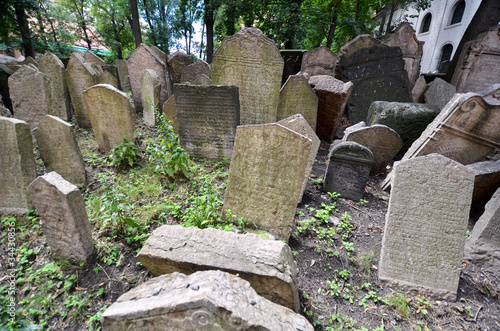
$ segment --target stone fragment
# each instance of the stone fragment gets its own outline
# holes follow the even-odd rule
[[[117,68],[118,73],[118,77],[120,85],[122,91],[131,91],[130,86],[128,70],[126,61],[122,59],[115,59],[115,64]]]
[[[476,205],[484,206],[490,199],[498,187],[500,187],[500,160],[495,161],[486,161],[474,163],[467,165],[467,168],[474,172],[475,178],[473,196],[472,200],[473,206]]]
[[[29,185],[28,189],[35,208],[40,217],[41,227],[48,244],[51,248],[55,256],[61,259],[66,259],[71,263],[77,265],[90,262],[95,252],[95,247],[92,238],[92,231],[85,207],[85,203],[82,195],[77,186],[69,182],[55,172],[51,172],[37,178]]]
[[[464,246],[474,181],[474,174],[464,166],[441,155],[433,154],[399,162],[394,166],[394,179],[387,213],[379,266],[379,279],[406,292],[415,292],[426,297],[437,298],[452,301],[456,299],[461,269]]]
[[[283,69],[283,61],[274,42],[263,34],[258,28],[242,28],[238,33],[225,39],[213,55],[213,65],[212,84],[217,85],[234,85],[239,87],[240,111],[240,120],[242,125],[268,123],[275,122],[279,100],[279,93],[281,85],[281,77]]]
[[[228,179],[223,208],[224,212],[230,210],[237,218],[241,217],[244,221],[255,225],[286,241],[289,237],[294,215],[301,190],[312,146],[312,140],[278,124],[272,124],[239,126],[237,130]]]
[[[225,330],[229,331],[238,330],[260,330],[313,331],[314,329],[304,317],[287,308],[273,303],[257,294],[247,281],[236,276],[222,271],[211,270],[197,272],[188,276],[178,273],[169,274],[154,278],[146,282],[124,294],[102,314],[101,319],[103,331],[116,330],[197,330]]]
[[[429,83],[427,88],[424,93],[424,97],[425,103],[437,105],[442,110],[455,94],[456,90],[454,86],[448,83],[441,78],[437,77],[433,81]]]
[[[171,73],[172,79],[173,84],[185,82],[182,79],[182,72],[184,68],[192,64],[193,64],[193,60],[191,56],[179,51],[176,51],[168,56],[168,66]]]
[[[335,73],[337,65],[339,61],[339,56],[337,55],[324,45],[307,52],[303,55],[301,67],[300,71],[302,74],[306,73],[311,76],[322,75],[327,75],[335,77]]]
[[[155,126],[157,121],[156,118],[155,109],[158,109],[160,100],[160,91],[161,87],[160,83],[160,79],[155,70],[151,69],[147,69],[143,71],[141,79],[141,92],[143,111],[143,119],[145,124],[151,126]]]
[[[282,85],[287,81],[288,77],[294,75],[298,74],[301,70],[301,66],[303,55],[307,52],[304,50],[286,49],[284,50],[280,50],[280,54],[284,62],[284,66],[282,78]]]
[[[110,85],[118,89],[119,89],[119,84],[118,80],[112,73],[108,71],[104,71],[103,73],[99,75],[98,82],[100,84],[105,84]]]
[[[164,116],[172,122],[172,127],[174,132],[178,134],[179,132],[179,122],[177,118],[177,112],[175,104],[175,95],[173,95],[163,104],[162,109]]]
[[[346,57],[351,55],[360,49],[365,48],[370,48],[376,45],[380,45],[382,42],[370,35],[359,35],[341,47],[340,51],[340,55]]]
[[[210,79],[212,72],[209,64],[204,61],[200,59],[196,61],[196,62],[183,67],[181,72],[181,76],[180,83],[188,82],[193,83],[198,79],[203,76],[204,76]]]
[[[321,75],[319,76],[314,76],[309,79],[309,83],[318,97],[318,107],[316,127],[316,133],[321,140],[326,141],[331,141],[340,125],[347,101],[351,94],[354,85],[350,82],[345,83],[330,76],[326,75]]]
[[[290,77],[288,79],[281,89],[277,115],[277,121],[281,120],[296,114],[301,114],[313,129],[316,129],[317,116],[318,110],[318,98],[315,93],[306,80],[305,76],[301,75],[288,76]]]
[[[363,196],[370,172],[374,163],[374,157],[371,151],[364,146],[352,141],[343,141],[332,146],[329,152],[328,161],[323,188],[324,192],[337,192],[341,197],[357,201],[361,199]]]
[[[2,137],[2,146],[0,149],[0,216],[19,215],[25,214],[32,206],[27,189],[28,185],[36,178],[36,168],[33,147],[32,138],[29,125],[20,119],[0,117],[0,137]]]
[[[22,63],[22,65],[31,66],[35,68],[36,69],[38,68],[39,64],[33,57],[29,56],[28,55]]]
[[[421,76],[416,80],[411,92],[412,94],[412,98],[414,103],[424,103],[424,94],[427,89],[427,84],[424,76]]]
[[[94,64],[95,65],[101,67],[105,65],[106,65],[105,61],[101,58],[92,52],[92,51],[89,50],[84,53],[83,57],[85,61],[85,62]]]
[[[47,172],[55,171],[68,181],[76,185],[84,185],[86,180],[85,165],[72,125],[55,116],[47,115],[40,123],[35,132],[39,151]]]
[[[48,114],[56,116],[66,121],[69,119],[70,113],[70,103],[69,94],[66,82],[64,65],[60,59],[55,55],[47,51],[43,56],[40,62],[39,69],[42,72],[47,75],[50,81],[50,91],[51,95],[50,100],[51,102]]]
[[[256,234],[242,234],[214,229],[201,229],[190,227],[164,225],[156,229],[146,242],[136,258],[155,276],[176,272],[191,274],[197,271],[208,270],[221,270],[238,275],[249,282],[258,294],[275,303],[280,304],[297,312],[300,306],[296,282],[297,268],[292,252],[288,245],[281,241],[266,239]]]
[[[83,95],[89,111],[89,115],[93,130],[100,149],[103,153],[109,153],[113,147],[121,144],[124,137],[130,141],[134,141],[135,117],[135,110],[127,95],[110,85],[98,84],[86,90]]]

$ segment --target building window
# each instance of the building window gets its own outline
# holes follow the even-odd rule
[[[453,50],[453,46],[450,44],[446,44],[442,49],[440,59],[438,65],[437,70],[440,71],[443,64],[443,62],[450,61]]]
[[[431,13],[428,13],[424,18],[422,22],[421,30],[420,33],[422,33],[429,32],[432,19],[432,17]]]
[[[461,22],[462,20],[465,9],[466,4],[464,0],[463,0],[459,2],[454,8],[453,14],[450,23],[450,25],[456,24]]]

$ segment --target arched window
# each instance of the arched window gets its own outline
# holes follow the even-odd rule
[[[441,65],[442,67],[443,62],[452,60],[451,59],[451,55],[453,51],[453,46],[450,44],[446,44],[442,49],[440,58],[437,69],[439,72],[441,69]]]
[[[424,18],[422,22],[422,24],[420,33],[424,33],[429,31],[432,19],[432,17],[431,13],[428,13]]]
[[[450,23],[450,25],[456,24],[461,22],[462,20],[465,9],[466,4],[464,0],[462,0],[455,6],[452,17]]]

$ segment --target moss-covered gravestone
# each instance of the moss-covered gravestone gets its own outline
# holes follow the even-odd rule
[[[309,124],[314,131],[316,127],[318,109],[318,98],[313,90],[308,83],[306,79],[303,75],[291,75],[281,89],[277,117],[278,121],[297,114],[301,114]]]

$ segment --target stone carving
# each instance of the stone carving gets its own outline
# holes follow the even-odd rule
[[[289,76],[298,74],[300,72],[303,55],[307,51],[303,50],[298,50],[287,49],[279,51],[281,55],[284,62],[284,66],[282,78],[282,85],[286,82]]]
[[[65,77],[65,67],[61,60],[55,55],[47,51],[43,56],[38,69],[45,74],[46,74],[50,81],[50,91],[51,95],[50,100],[51,102],[48,114],[56,116],[66,121],[69,119],[70,109],[70,103],[68,90]]]
[[[85,61],[85,62],[94,64],[95,65],[101,67],[105,65],[106,64],[105,61],[91,51],[89,50],[84,53],[83,57]]]
[[[321,46],[319,47],[307,52],[303,55],[301,67],[300,71],[302,74],[306,73],[311,76],[322,75],[327,75],[335,77],[335,73],[337,65],[339,61],[339,56],[337,55],[325,46]]]
[[[431,82],[427,85],[427,89],[424,93],[424,97],[425,103],[437,105],[442,110],[454,95],[455,95],[456,91],[455,87],[442,79],[438,77]]]
[[[177,84],[174,86],[175,96],[175,107],[179,124],[179,132],[180,144],[192,156],[216,160],[222,160],[226,157],[231,157],[236,132],[236,128],[239,124],[239,114],[240,108],[238,94],[238,88],[235,86],[197,86],[191,85]]]
[[[359,35],[341,47],[340,52],[339,52],[341,56],[347,57],[351,55],[360,49],[365,48],[370,48],[376,45],[380,45],[382,42],[370,35]]]
[[[159,107],[160,97],[160,91],[161,87],[160,83],[160,79],[155,70],[151,69],[147,69],[143,71],[141,79],[141,92],[143,111],[143,119],[145,124],[151,126],[155,126],[157,121],[155,111]]]
[[[271,301],[299,312],[299,303],[298,292],[296,283],[297,269],[292,252],[288,245],[280,241],[267,239],[255,234],[242,234],[214,229],[186,228],[179,225],[172,226],[166,225],[156,229],[146,242],[136,258],[155,276],[176,272],[188,274],[204,270],[221,270],[238,275],[249,282],[258,294]]]
[[[179,122],[177,118],[177,113],[175,105],[175,95],[173,95],[163,104],[162,109],[164,116],[171,121],[172,121],[172,127],[175,133],[179,134]]]
[[[122,59],[115,59],[115,64],[117,68],[118,73],[118,77],[120,85],[122,91],[129,91],[131,90],[130,86],[128,70],[126,61]]]
[[[301,114],[307,121],[313,130],[316,129],[317,116],[318,110],[318,98],[315,93],[306,80],[305,76],[301,75],[293,75],[295,76],[290,76],[281,89],[277,115],[277,120],[281,120],[290,116],[297,114]]]
[[[237,130],[223,208],[225,210],[230,210],[237,217],[242,217],[244,221],[255,224],[259,227],[284,240],[288,240],[297,204],[300,194],[312,146],[312,140],[281,125],[275,123],[273,124],[239,126]]]
[[[283,65],[283,61],[276,46],[272,40],[264,36],[262,32],[255,28],[244,28],[235,35],[225,38],[213,57],[213,65],[212,84],[217,85],[234,85],[239,87],[240,111],[240,120],[242,125],[275,122],[279,100],[279,95]]]
[[[180,82],[182,83],[187,82],[191,83],[195,85],[203,85],[201,84],[194,84],[194,82],[204,76],[210,79],[212,72],[209,64],[204,61],[200,59],[196,61],[196,62],[183,67],[181,73],[181,77]]]
[[[408,292],[416,292],[427,297],[431,297],[454,301],[457,293],[474,180],[474,174],[464,166],[441,155],[433,154],[399,162],[394,166],[394,180],[387,213],[379,266],[379,279]]]
[[[500,101],[500,83],[498,84],[494,84],[485,89],[479,93],[483,98],[488,99],[497,100],[495,101]]]

